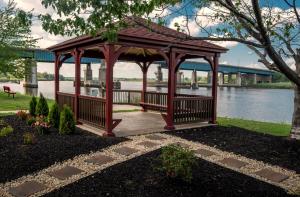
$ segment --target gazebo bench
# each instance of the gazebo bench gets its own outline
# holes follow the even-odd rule
[[[11,90],[9,86],[3,86],[3,88],[4,92],[8,94],[8,96],[12,95],[14,99],[14,95],[17,93],[12,91]]]
[[[142,106],[144,108],[152,110],[161,111],[165,111],[167,110],[167,106],[163,105],[152,104],[143,102],[140,102],[140,106]]]

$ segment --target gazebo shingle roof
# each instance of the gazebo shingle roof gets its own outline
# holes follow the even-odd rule
[[[205,41],[190,37],[186,34],[157,24],[152,22],[148,23],[145,19],[139,18],[128,17],[126,18],[128,26],[122,29],[118,33],[118,37],[128,37],[145,40],[159,42],[162,44],[170,45],[174,44],[186,47],[190,46],[204,49],[208,49],[213,50],[219,52],[226,52],[228,49],[212,43]],[[85,35],[70,39],[56,45],[52,46],[47,49],[54,51],[75,45],[78,45],[79,42],[84,42],[93,39],[97,39],[101,40],[101,36],[96,38],[90,35]],[[103,30],[98,33],[100,35],[106,30]],[[149,25],[150,28],[147,28],[146,25]]]

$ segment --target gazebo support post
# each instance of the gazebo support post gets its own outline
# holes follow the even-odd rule
[[[140,67],[143,74],[143,84],[142,88],[141,101],[143,103],[145,103],[145,94],[147,90],[147,75],[148,69],[152,62],[151,61],[149,62],[141,62],[143,63],[137,62],[137,63]],[[142,111],[144,112],[148,111],[147,110],[143,104],[142,109]]]
[[[145,103],[143,102],[145,102],[145,94],[147,90],[147,74],[148,70],[147,63],[145,62],[142,63],[143,80],[143,86],[141,98],[141,102]],[[147,110],[144,106],[143,104],[143,106],[142,111],[146,112]]]
[[[174,124],[174,105],[173,105],[175,93],[175,88],[176,82],[175,84],[176,76],[175,78],[176,72],[176,54],[171,48],[170,53],[170,55],[168,63],[168,86],[167,105],[167,112],[166,121],[165,119],[167,126],[166,124],[165,129],[169,130],[173,130],[175,129]]]
[[[75,61],[75,100],[74,113],[76,122],[78,123],[79,109],[79,98],[81,85],[80,68],[81,64],[81,60],[82,52],[78,51],[78,49],[75,49],[73,54]]]
[[[106,50],[105,48],[106,55],[105,53],[106,69],[106,90],[105,88],[106,94],[106,103],[105,108],[106,106],[105,113],[105,124],[106,130],[104,134],[104,136],[114,136],[116,135],[112,132],[113,128],[113,82],[113,67],[115,62],[114,58],[115,54],[114,55],[115,50],[114,49],[114,45],[109,44],[105,46]]]
[[[212,89],[212,95],[213,99],[212,114],[211,121],[209,121],[213,124],[216,124],[217,114],[217,91],[218,75],[219,58],[219,54],[215,54],[214,58],[213,59],[213,72]]]
[[[58,102],[58,94],[57,94],[59,91],[59,69],[60,65],[59,65],[60,63],[59,58],[60,60],[60,55],[57,53],[55,53],[55,64],[54,79],[55,83],[54,90],[55,97],[55,101]]]

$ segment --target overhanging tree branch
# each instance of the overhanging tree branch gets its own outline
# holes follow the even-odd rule
[[[267,31],[263,24],[261,12],[259,5],[258,0],[252,0],[252,4],[255,16],[257,21],[258,27],[262,35],[262,36],[264,43],[263,43],[267,51],[269,56],[274,62],[274,63],[282,73],[283,73],[293,82],[299,86],[300,86],[300,79],[296,73],[284,62],[282,58],[275,50],[272,46],[271,42],[267,34]]]

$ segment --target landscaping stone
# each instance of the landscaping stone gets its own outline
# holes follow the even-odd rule
[[[117,170],[117,174],[108,176],[108,180],[99,179],[95,179],[95,173],[99,173],[106,172],[123,162],[129,162],[136,157],[142,156],[153,149],[142,148],[139,150],[135,148],[137,144],[143,144],[143,142],[153,142],[149,140],[145,140],[145,136],[134,136],[128,141],[121,144],[110,147],[105,150],[101,150],[73,158],[62,163],[58,163],[48,168],[33,175],[34,179],[43,183],[45,182],[49,188],[43,190],[34,195],[43,195],[51,191],[56,190],[73,182],[76,188],[75,191],[77,195],[79,191],[85,194],[90,194],[91,189],[99,195],[103,191],[106,196],[108,191],[102,183],[117,183],[118,187],[124,182],[118,183],[119,179],[116,175],[127,171],[132,169],[136,172],[138,168],[131,164],[129,165],[127,170],[121,166],[122,170]],[[284,172],[290,178],[277,184],[271,179],[266,181],[263,177],[259,178],[259,186],[261,186],[261,182],[268,182],[269,187],[270,183],[285,189],[287,191],[295,193],[295,188],[300,188],[300,178],[297,173],[266,164],[259,161],[249,159],[245,157],[228,152],[222,151],[214,147],[210,147],[200,143],[180,139],[176,137],[161,134],[165,140],[156,142],[159,146],[153,148],[163,147],[178,142],[176,144],[189,146],[189,148],[203,154],[208,154],[214,153],[213,157],[202,157],[199,161],[209,161],[201,164],[201,169],[209,164],[218,164],[223,163],[227,165],[218,168],[222,171],[231,166],[232,168],[228,172],[233,173],[235,177],[241,174],[245,174],[253,179],[254,172],[259,170],[267,168],[274,171]],[[59,181],[49,176],[45,176],[45,172],[53,172],[68,166],[72,166],[75,164],[80,169],[84,169],[85,173],[81,173],[64,180]],[[13,194],[13,190],[12,185],[22,185],[25,181],[29,182],[33,179],[32,176],[25,176],[17,180],[11,182],[7,182],[0,187],[0,196],[5,196],[9,193]],[[229,187],[222,187],[222,195],[224,192],[224,188],[230,193],[237,191],[240,193],[240,188],[246,186],[244,189],[248,189],[250,180],[244,181],[248,177],[242,177],[235,183],[229,182]],[[212,169],[203,170],[204,174],[192,176],[197,177],[203,180],[203,175],[208,175],[208,177],[212,177],[211,171],[216,175],[213,180],[221,180],[221,186],[229,181],[224,182],[222,178],[220,179],[220,172],[215,172],[216,166]],[[77,184],[84,178],[92,177],[93,184],[88,183],[87,192],[77,188]],[[125,177],[126,181],[125,188],[132,188],[136,191],[136,184],[131,186],[131,177],[129,182],[126,174],[120,177]],[[256,196],[256,192],[262,189],[253,185],[249,187],[256,189],[247,190],[255,193],[245,193],[251,196]],[[121,188],[121,190],[110,190],[109,195],[113,196],[119,192],[124,193],[125,190]],[[107,166],[89,165],[85,162],[89,162],[102,164],[107,163]],[[149,172],[151,176],[145,179],[152,180],[152,172],[148,171],[142,171],[143,175]],[[178,197],[177,191],[171,188],[172,194]],[[217,186],[213,185],[209,191],[215,191]],[[148,186],[149,183],[153,183],[153,181],[147,181],[143,187]],[[66,191],[67,196],[72,196],[72,192]],[[191,188],[188,191],[195,191],[198,197],[198,191]],[[148,194],[147,190],[141,190],[143,194]],[[98,187],[100,183],[101,188],[92,188],[94,186]],[[246,168],[239,168],[247,164]],[[243,186],[238,186],[241,181]],[[165,186],[162,188],[168,188],[170,185]],[[269,191],[273,191],[276,187],[270,190],[266,188]],[[145,167],[150,171],[152,168]],[[227,172],[225,176],[228,181]],[[231,188],[235,186],[238,190]],[[108,184],[110,189],[112,184]],[[131,157],[125,157],[121,155],[129,156]],[[159,195],[162,189],[159,189]],[[160,153],[159,150],[155,155]],[[197,157],[201,157],[198,153]],[[153,176],[156,178],[161,176]],[[206,184],[207,180],[203,181]],[[239,172],[237,175],[235,171]],[[161,182],[159,179],[157,183]],[[176,186],[175,188],[180,188],[180,187]],[[196,172],[200,172],[198,169]],[[204,194],[208,194],[206,191]],[[50,194],[48,196],[54,196]],[[135,154],[131,156],[134,152]],[[187,190],[182,191],[187,192]]]
[[[273,182],[279,183],[287,179],[288,178],[290,177],[281,173],[279,173],[269,169],[263,169],[261,170],[256,172],[255,174],[262,177],[267,179]]]
[[[177,142],[173,144],[176,145],[177,145],[183,148],[186,148],[187,149],[191,147],[187,144],[181,142]]]
[[[114,150],[116,153],[126,156],[128,156],[134,153],[138,152],[138,150],[133,148],[129,148],[129,147],[124,146],[119,148],[118,148]]]
[[[84,178],[66,186],[47,194],[42,197],[79,197],[87,196],[91,197],[108,196],[121,196],[140,197],[144,196],[151,197],[212,197],[216,196],[221,197],[251,197],[255,196],[268,197],[290,197],[284,189],[261,181],[252,177],[234,171],[204,160],[205,159],[196,159],[197,164],[193,170],[193,178],[190,184],[178,178],[172,179],[153,166],[160,166],[161,162],[157,159],[161,153],[160,149],[147,154],[127,160],[117,165],[112,166],[103,171]]]
[[[238,169],[248,164],[248,163],[232,158],[226,158],[224,159],[219,161],[219,162],[234,168],[238,168]]]
[[[159,145],[159,144],[148,141],[144,141],[144,142],[139,143],[136,145],[146,146],[144,147],[150,148],[154,147]]]
[[[46,187],[46,186],[38,182],[34,181],[28,181],[16,187],[13,187],[9,189],[9,193],[16,197],[26,197],[41,191],[47,188]]]
[[[111,157],[101,154],[100,154],[98,155],[97,155],[91,158],[86,160],[86,162],[95,164],[99,165],[103,165],[107,163],[112,162],[114,159]]]
[[[163,140],[167,139],[161,136],[157,135],[153,134],[155,135],[148,135],[144,137],[147,138],[151,140]]]
[[[220,126],[212,126],[210,127],[202,127],[197,129],[196,131],[192,130],[188,130],[170,131],[166,132],[166,134],[179,137],[183,139],[204,144],[208,146],[213,147],[226,152],[230,152],[234,154],[242,156],[255,160],[270,164],[274,166],[280,166],[280,167],[294,171],[300,175],[300,157],[298,156],[300,152],[300,141],[294,140],[284,137],[273,136],[262,133],[253,132],[242,128],[234,127],[230,126],[226,127]]]
[[[215,155],[215,153],[209,150],[205,149],[198,149],[193,152],[196,154],[200,154],[201,156],[208,157],[214,155]]]
[[[79,174],[83,172],[83,171],[77,168],[70,166],[66,166],[58,170],[54,171],[48,173],[49,175],[59,179],[62,180],[68,179],[69,178],[77,174]]]

